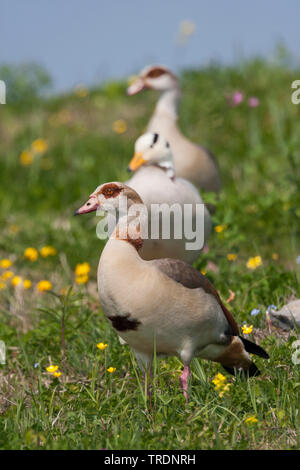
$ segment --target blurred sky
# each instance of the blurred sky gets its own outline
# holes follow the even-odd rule
[[[0,64],[4,62],[17,64],[23,62],[33,61],[43,64],[53,77],[55,90],[64,90],[80,82],[92,84],[105,79],[125,77],[137,71],[146,64],[156,62],[166,64],[175,70],[191,65],[201,65],[213,59],[227,63],[239,58],[257,54],[271,56],[277,43],[282,40],[298,61],[300,57],[300,0],[108,0],[0,0]],[[180,47],[175,43],[181,20],[192,20],[197,28],[185,47]]]

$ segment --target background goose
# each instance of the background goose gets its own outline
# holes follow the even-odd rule
[[[177,178],[174,174],[173,157],[169,143],[162,136],[157,134],[147,133],[138,138],[135,144],[135,154],[128,166],[129,170],[135,172],[127,184],[131,187],[139,194],[150,213],[151,204],[160,204],[164,203],[170,206],[174,204],[178,204],[183,212],[185,204],[190,204],[192,208],[191,217],[187,217],[194,227],[196,219],[196,205],[204,204],[198,191],[191,183],[181,178]],[[186,250],[186,242],[192,241],[183,236],[181,239],[175,239],[173,235],[170,239],[162,239],[158,240],[148,239],[144,243],[140,253],[143,259],[154,259],[168,257],[182,259],[187,262],[191,263],[198,258],[203,246],[201,246],[195,250]],[[204,205],[204,220],[201,219],[201,227],[197,225],[197,232],[200,237],[200,229],[203,230],[204,238],[204,242],[206,242],[211,231],[211,220],[209,212]],[[184,229],[181,218],[180,225],[180,230],[184,234]],[[152,214],[158,213],[158,210],[152,207]],[[174,233],[174,227],[171,223],[171,233]],[[149,233],[151,233],[151,226],[149,223]]]
[[[180,85],[176,76],[169,70],[163,66],[153,65],[155,66],[148,66],[141,71],[138,78],[128,87],[127,91],[128,95],[133,95],[138,93],[145,89],[158,90],[161,94],[152,117],[147,128],[147,132],[153,132],[162,134],[170,143],[173,150],[175,169],[175,174],[190,181],[198,187],[210,191],[218,192],[220,189],[220,179],[218,167],[212,154],[207,150],[191,142],[182,135],[177,125],[178,111],[181,95]]]
[[[253,362],[249,352],[268,359],[267,354],[262,348],[239,336],[238,326],[231,314],[223,304],[218,294],[208,279],[189,265],[180,260],[168,259],[145,261],[140,257],[139,252],[143,244],[139,224],[134,218],[122,217],[102,252],[98,268],[98,288],[102,309],[116,331],[133,349],[142,368],[151,367],[155,342],[157,355],[175,355],[180,357],[184,365],[184,370],[180,379],[186,400],[188,400],[188,380],[190,373],[190,362],[194,356],[221,363],[229,373],[233,373],[236,368],[251,376],[260,374]],[[86,203],[76,213],[81,214],[90,212],[100,207],[105,211],[108,204],[117,208],[121,198],[126,197],[129,205],[142,203],[141,199],[135,191],[124,184],[118,183],[106,183],[97,188]],[[125,225],[127,233],[125,238],[119,237]]]

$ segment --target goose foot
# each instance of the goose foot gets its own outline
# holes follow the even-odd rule
[[[180,380],[181,386],[183,390],[184,396],[186,400],[186,402],[187,404],[189,400],[188,389],[188,379],[191,374],[190,367],[186,365],[185,364],[184,369],[182,375],[180,376]]]

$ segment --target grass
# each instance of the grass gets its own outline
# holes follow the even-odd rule
[[[179,124],[186,135],[212,149],[218,160],[222,174],[223,188],[213,217],[215,225],[225,225],[225,230],[212,234],[209,252],[201,257],[195,265],[198,269],[205,270],[225,301],[232,290],[236,295],[228,306],[240,324],[244,322],[255,325],[250,338],[258,341],[270,353],[270,361],[254,360],[263,373],[259,378],[248,380],[226,376],[232,385],[222,398],[215,389],[211,379],[222,369],[216,364],[195,360],[192,365],[193,377],[190,387],[191,400],[187,407],[179,387],[180,361],[175,358],[157,361],[154,373],[152,407],[148,402],[137,364],[128,346],[120,346],[117,336],[103,316],[96,291],[96,267],[104,243],[95,237],[96,217],[73,218],[72,214],[101,182],[127,179],[126,168],[133,151],[134,140],[143,132],[156,98],[152,93],[147,93],[131,98],[125,96],[126,82],[111,82],[89,91],[85,97],[72,94],[27,103],[1,106],[0,192],[1,204],[0,221],[2,230],[0,257],[12,259],[14,273],[32,281],[32,287],[26,290],[12,287],[9,280],[0,292],[0,339],[6,342],[7,362],[0,366],[0,448],[8,449],[299,449],[299,412],[300,368],[292,362],[293,342],[300,337],[296,331],[286,334],[274,327],[268,330],[265,313],[268,304],[283,306],[289,299],[300,296],[298,267],[300,214],[300,132],[299,107],[291,103],[291,84],[300,74],[283,63],[257,59],[232,67],[213,66],[184,72],[182,79],[184,92]],[[49,149],[41,155],[35,155],[32,164],[25,167],[20,164],[19,155],[38,138],[47,139]],[[236,108],[229,107],[226,97],[236,90],[242,90],[246,97],[257,96],[260,100],[259,108],[249,109],[246,100]],[[41,248],[45,245],[53,245],[58,254],[31,262],[22,256],[27,247]],[[76,263],[88,262],[91,266],[88,284],[76,285],[74,273]],[[43,278],[52,282],[52,292],[39,293],[35,285]],[[248,258],[260,255],[263,265],[250,271],[246,265]],[[113,131],[113,123],[120,118],[126,122],[127,130],[121,135]],[[45,370],[50,363],[59,365],[62,375],[56,379]],[[209,260],[219,265],[218,274],[208,270]],[[95,347],[101,340],[109,345],[103,352]],[[250,426],[244,421],[254,415],[258,421]],[[249,314],[254,307],[262,312],[254,317]],[[229,252],[238,255],[232,262],[227,259]],[[114,373],[107,373],[108,366],[117,367]]]

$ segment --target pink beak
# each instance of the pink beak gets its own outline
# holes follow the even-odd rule
[[[137,78],[127,89],[127,95],[131,96],[136,94],[140,92],[146,88],[144,81],[142,78]]]
[[[96,195],[91,195],[87,202],[76,211],[75,211],[74,215],[79,215],[91,212],[98,210],[97,209],[100,205],[99,203]]]

